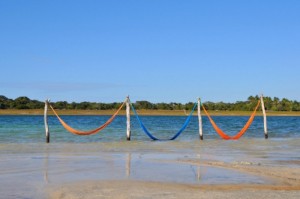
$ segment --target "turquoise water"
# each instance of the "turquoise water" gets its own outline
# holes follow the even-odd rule
[[[115,180],[119,181],[134,180],[149,182],[162,182],[199,185],[204,184],[272,184],[274,180],[258,175],[239,171],[233,166],[242,164],[266,167],[286,167],[290,170],[299,168],[300,150],[299,146],[300,134],[300,117],[268,117],[269,140],[264,140],[263,117],[256,117],[252,125],[240,141],[224,141],[216,134],[207,118],[203,116],[203,123],[204,141],[199,141],[198,126],[198,118],[194,116],[187,128],[175,141],[153,141],[144,134],[135,117],[131,117],[132,131],[131,142],[126,141],[126,116],[119,116],[105,129],[96,135],[86,136],[78,136],[65,131],[55,116],[49,116],[49,125],[51,136],[51,144],[45,144],[45,133],[43,116],[0,116],[0,193],[2,198],[46,198],[45,193],[48,188],[62,185],[75,182],[79,183],[96,180]],[[182,126],[187,117],[173,116],[141,116],[142,121],[149,130],[157,137],[164,139],[172,137]],[[105,122],[110,116],[61,116],[67,123],[77,129],[86,130],[96,128]],[[239,131],[247,121],[248,117],[220,116],[213,119],[226,132],[232,135]],[[215,162],[223,163],[231,166],[230,168],[209,166]]]
[[[43,116],[0,116],[0,143],[34,143],[45,142],[45,133]],[[81,143],[90,142],[105,142],[122,141],[126,139],[126,116],[117,116],[115,120],[105,129],[96,135],[86,136],[80,136],[74,135],[68,132],[62,127],[57,118],[53,116],[49,116],[48,120],[51,137],[51,142],[77,142]],[[182,126],[186,118],[185,116],[141,116],[141,119],[150,132],[155,136],[162,139],[167,139],[173,136]],[[291,117],[287,116],[281,117],[267,117],[269,138],[300,138],[300,117]],[[77,129],[84,130],[89,130],[97,127],[103,124],[111,116],[62,116],[63,119],[71,126]],[[246,116],[214,116],[214,120],[220,128],[230,135],[233,135],[241,129],[248,119]],[[199,139],[198,120],[197,116],[193,116],[187,128],[177,139],[177,141],[190,141]],[[256,117],[248,130],[242,139],[247,137],[256,138],[264,138],[263,121],[263,117]],[[131,139],[139,141],[151,141],[144,133],[140,127],[135,117],[131,116],[131,126],[132,132]],[[209,122],[207,117],[203,117],[203,129],[204,139],[220,139]]]

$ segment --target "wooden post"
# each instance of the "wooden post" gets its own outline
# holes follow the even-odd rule
[[[202,124],[201,109],[201,100],[202,99],[198,98],[198,115],[199,129],[200,140],[203,140],[203,137]]]
[[[126,105],[126,110],[127,126],[127,131],[126,136],[127,134],[127,140],[130,141],[131,137],[131,133],[130,118],[130,101],[129,96],[127,96]]]
[[[45,102],[44,115],[45,132],[46,134],[46,143],[50,143],[50,134],[48,124],[47,111],[48,113],[48,105],[50,101],[48,98]]]
[[[265,139],[268,139],[267,124],[267,120],[265,108],[263,99],[263,95],[261,95],[261,106],[263,114],[264,125],[264,129]]]

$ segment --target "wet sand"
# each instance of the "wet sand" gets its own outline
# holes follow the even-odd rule
[[[134,141],[128,142],[87,143],[81,144],[75,143],[27,144],[0,144],[0,198],[146,198],[272,198],[299,198],[300,192],[300,158],[299,139],[282,139],[278,140],[248,139],[236,141],[210,140],[187,142],[178,141],[172,142],[153,142],[149,141],[141,142]]]

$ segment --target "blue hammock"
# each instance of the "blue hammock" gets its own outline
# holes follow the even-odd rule
[[[191,112],[184,123],[180,130],[171,138],[168,140],[175,140],[185,129],[188,125],[189,123],[196,106],[197,106],[197,103],[195,103],[193,107]],[[132,103],[129,104],[131,105],[133,112],[134,112],[139,123],[145,134],[151,138],[153,140],[161,140],[157,138],[150,133],[144,125],[141,120],[132,104]]]

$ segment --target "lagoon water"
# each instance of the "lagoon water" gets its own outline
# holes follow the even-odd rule
[[[2,115],[0,118],[0,143],[39,143],[45,141],[45,134],[43,116],[8,116]],[[55,116],[49,116],[48,120],[51,136],[51,142],[81,143],[92,142],[112,142],[126,140],[126,116],[117,116],[115,120],[105,129],[96,135],[86,136],[79,136],[71,134],[64,129]],[[155,136],[162,139],[167,139],[172,137],[182,126],[186,118],[185,116],[141,116],[141,119],[149,131]],[[286,116],[274,116],[267,119],[269,139],[293,138],[300,138],[300,117]],[[93,129],[103,124],[110,116],[61,116],[70,126],[76,129],[83,130],[88,130]],[[248,119],[248,116],[215,116],[214,119],[218,126],[225,132],[230,135],[234,135],[241,129]],[[187,128],[177,139],[177,141],[193,141],[199,139],[198,126],[198,120],[197,116],[193,116]],[[252,138],[264,138],[263,121],[263,117],[256,117],[248,130],[241,139]],[[132,134],[131,139],[134,141],[151,141],[142,130],[134,115],[131,118],[131,126]],[[203,131],[204,139],[221,139],[214,130],[209,122],[207,117],[203,117]]]
[[[190,184],[196,185],[211,184],[275,184],[274,180],[258,175],[254,175],[233,169],[235,165],[251,165],[261,167],[299,169],[300,157],[300,117],[268,117],[268,124],[269,140],[264,140],[263,117],[256,117],[251,126],[242,138],[238,141],[230,140],[222,140],[215,132],[207,118],[203,116],[203,128],[204,140],[200,142],[198,131],[198,118],[193,116],[186,130],[174,141],[153,141],[145,135],[135,117],[131,117],[132,132],[131,141],[126,141],[126,116],[119,116],[105,129],[96,135],[86,136],[77,136],[66,131],[54,116],[49,116],[48,120],[51,136],[51,144],[45,144],[45,133],[43,116],[0,116],[0,192],[4,198],[47,198],[46,190],[71,183],[94,180],[113,180],[129,182],[133,180],[148,182]],[[141,119],[150,132],[158,138],[165,139],[172,137],[182,126],[187,117],[181,116],[141,116]],[[103,124],[111,116],[61,116],[69,125],[79,130],[90,130]],[[231,116],[219,116],[213,118],[220,128],[230,135],[237,133],[247,121],[249,117]],[[212,165],[216,162],[222,165],[230,164],[230,169]]]

